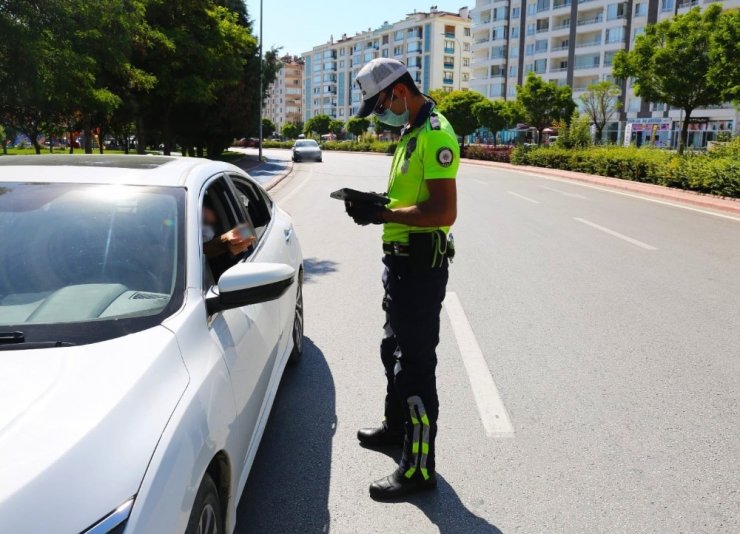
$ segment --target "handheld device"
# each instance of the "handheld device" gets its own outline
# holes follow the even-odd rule
[[[372,192],[363,192],[348,188],[343,188],[329,194],[331,198],[344,201],[359,202],[363,202],[382,207],[390,203],[390,199],[384,195]]]

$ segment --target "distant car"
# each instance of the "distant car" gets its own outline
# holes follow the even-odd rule
[[[248,478],[286,362],[299,360],[303,345],[302,252],[291,219],[254,180],[234,165],[202,159],[153,156],[0,156],[0,484],[0,533],[150,534],[154,533],[219,534],[233,532],[237,505]],[[218,236],[236,226],[257,239],[249,249],[235,256],[220,246]]]
[[[555,145],[559,137],[560,136],[552,135],[548,137],[547,144],[550,145]]]
[[[299,162],[309,160],[320,162],[322,162],[322,152],[320,147],[316,141],[312,139],[300,139],[294,142],[292,150],[292,158],[294,162]]]

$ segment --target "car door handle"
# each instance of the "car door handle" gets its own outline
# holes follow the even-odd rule
[[[285,241],[288,242],[289,242],[292,236],[293,230],[292,224],[289,228],[284,230]]]

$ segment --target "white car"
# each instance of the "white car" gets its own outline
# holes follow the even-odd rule
[[[312,139],[299,139],[294,142],[292,150],[292,160],[295,162],[300,162],[310,160],[322,162],[322,152],[320,147],[316,141]]]
[[[200,159],[151,156],[0,156],[0,533],[231,533],[237,508],[286,363],[299,358],[303,347],[302,254],[290,217],[273,202],[267,193],[236,166]],[[204,202],[216,219],[216,237],[239,225],[257,236],[256,243],[237,257],[218,248],[204,255]]]

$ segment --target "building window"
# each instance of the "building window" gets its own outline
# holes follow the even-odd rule
[[[469,74],[467,73],[463,73],[462,76],[462,81],[468,82],[469,80]]]
[[[445,53],[454,53],[455,51],[455,41],[445,40],[444,43],[444,49]]]
[[[511,38],[518,38],[519,36],[519,27],[517,26],[513,27],[512,26],[511,34]]]
[[[470,58],[468,57],[464,57],[463,60],[463,66],[465,67],[469,67],[470,65]]]
[[[388,45],[389,43],[389,36],[390,35],[386,34],[382,36],[382,44],[384,45]]]
[[[527,7],[527,15],[535,15],[536,13],[536,4],[528,4]]]
[[[389,50],[387,48],[382,50],[382,57],[387,58],[389,57]]]
[[[344,60],[340,60],[339,63],[339,68],[342,69],[345,67],[345,62]]]
[[[607,20],[613,20],[618,19],[625,18],[626,14],[626,3],[622,2],[615,4],[611,4],[607,6]]]
[[[520,7],[516,7],[512,8],[512,19],[516,19],[520,18],[521,12],[521,11]]]
[[[550,0],[538,0],[537,3],[537,11],[540,12],[545,11],[550,9]]]
[[[399,56],[403,55],[403,47],[399,46],[395,46],[397,47],[394,47],[394,54],[395,56]]]
[[[452,84],[454,80],[453,77],[453,72],[451,71],[444,71],[443,76],[443,83],[448,84]]]
[[[542,74],[546,72],[547,59],[539,59],[539,60],[535,60],[534,65],[534,69],[535,73],[540,74]]]
[[[675,0],[661,0],[661,11],[664,12],[670,12],[674,10]]]
[[[510,66],[509,71],[509,77],[516,77],[518,74],[518,67],[516,66]]]
[[[495,47],[492,47],[491,52],[491,59],[495,59],[504,58],[506,57],[506,46],[499,46]]]
[[[508,92],[508,96],[513,97],[517,96],[516,95],[516,85],[513,84],[509,86]]]
[[[471,50],[471,46],[470,43],[466,42],[464,43],[463,44],[463,50],[467,52],[468,52]]]
[[[513,42],[510,51],[509,57],[512,58],[518,58],[519,56],[519,45],[517,42]]]
[[[645,3],[636,3],[635,6],[635,14],[634,12],[635,17],[646,16],[647,14],[648,5]]]
[[[536,32],[536,25],[534,24],[528,24],[527,27],[527,35],[530,36],[534,35]]]
[[[534,54],[534,44],[526,44],[525,51],[525,56],[530,56]]]
[[[533,63],[527,63],[529,64],[525,64],[525,67],[524,72],[528,74],[534,70],[534,66]]]
[[[395,32],[394,37],[394,41],[402,41],[404,37],[404,32],[403,30],[399,30]]]
[[[535,43],[535,53],[540,53],[547,52],[548,48],[548,40],[544,39],[546,40],[537,40]]]
[[[606,31],[606,35],[605,43],[616,43],[623,42],[625,37],[624,32],[624,27],[617,27],[615,28],[608,28]]]
[[[644,33],[645,30],[644,27],[637,27],[633,32],[632,42],[634,43],[637,37],[638,36]]]
[[[471,29],[470,27],[466,27],[465,29],[464,27],[464,36],[466,37],[470,37],[471,35]]]
[[[613,62],[613,59],[616,53],[616,51],[609,51],[604,53],[604,66],[611,66]]]

